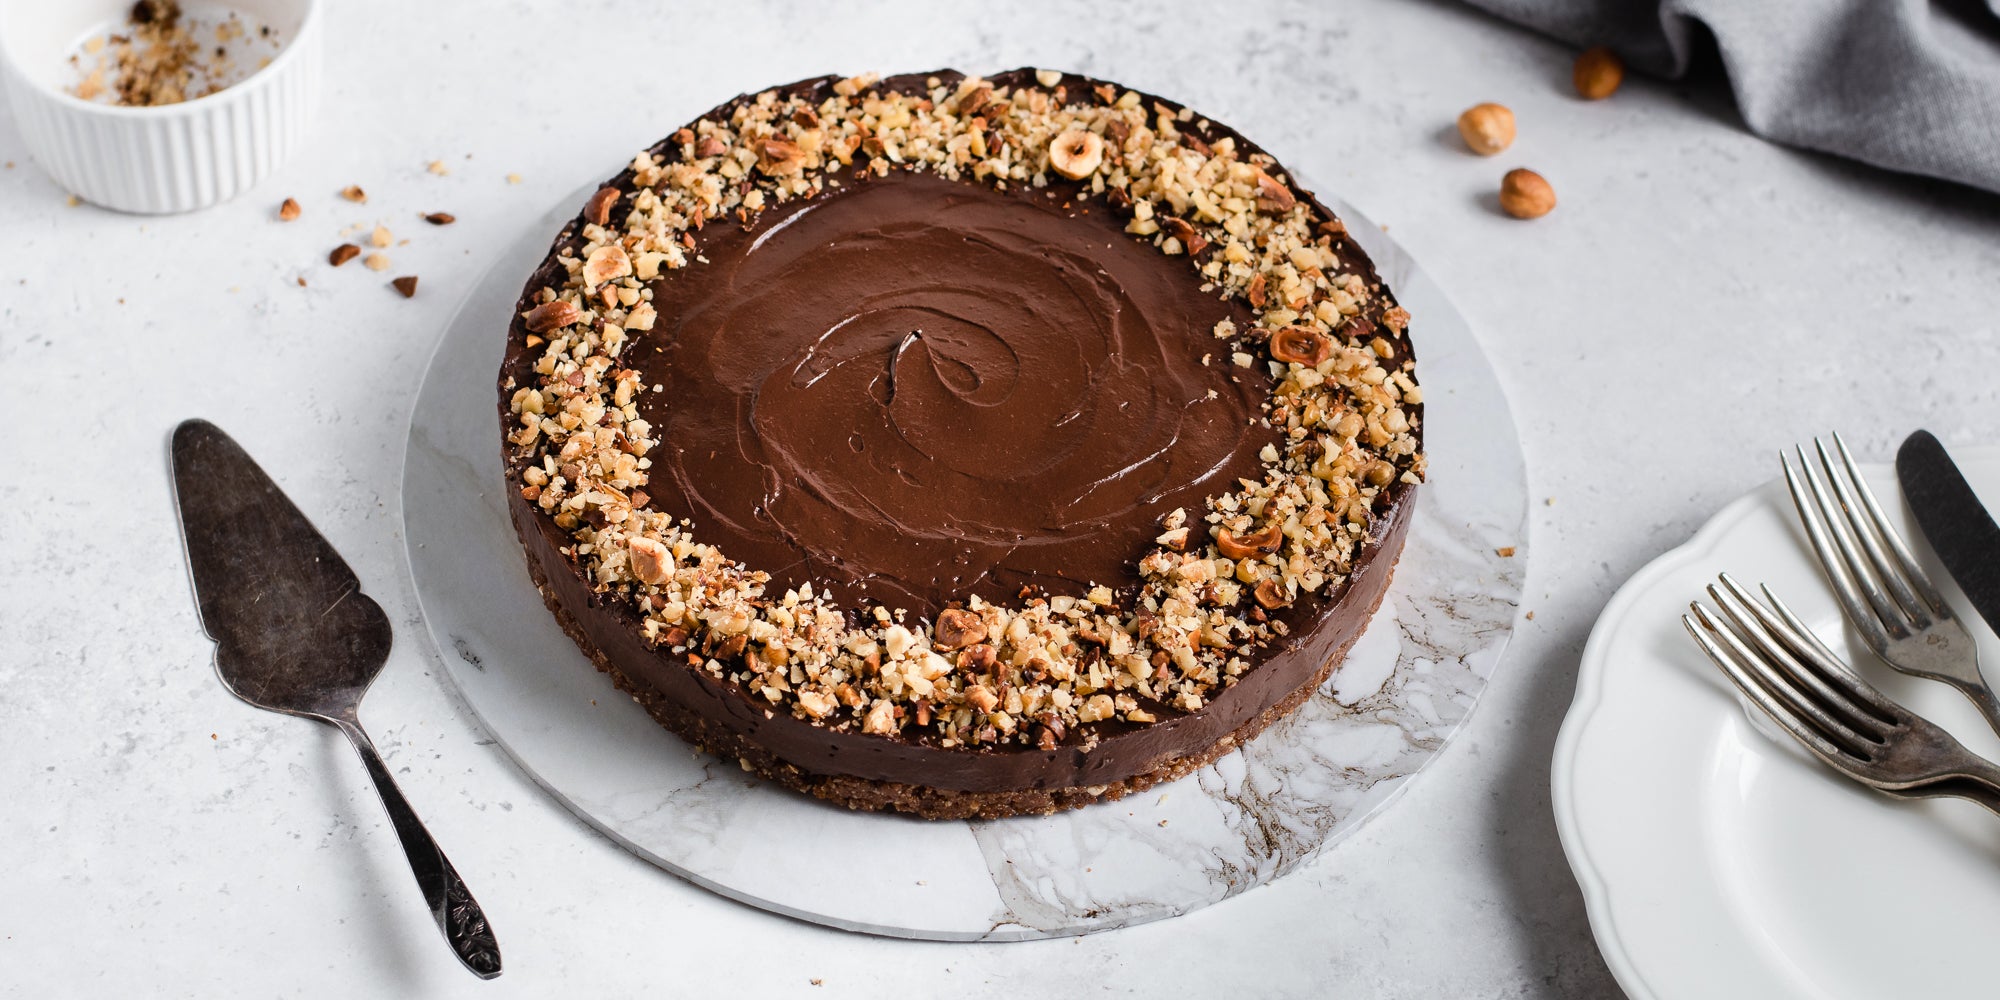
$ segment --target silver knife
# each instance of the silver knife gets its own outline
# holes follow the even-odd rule
[[[1934,552],[1988,625],[2000,632],[2000,529],[1937,439],[1927,431],[1920,430],[1910,435],[1899,449],[1895,464],[1901,488]]]
[[[385,663],[394,635],[385,613],[361,591],[358,578],[328,542],[233,439],[207,420],[188,420],[175,429],[171,451],[175,496],[204,631],[217,643],[215,665],[222,682],[237,697],[257,707],[325,722],[343,731],[367,768],[402,844],[432,916],[460,961],[483,980],[501,974],[500,952],[480,907],[405,799],[358,720],[358,703]]]

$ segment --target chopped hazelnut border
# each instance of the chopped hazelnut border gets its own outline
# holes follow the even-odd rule
[[[881,86],[875,74],[757,94],[673,134],[678,161],[643,151],[631,164],[632,192],[609,185],[589,198],[580,226],[555,254],[564,278],[532,295],[521,315],[537,385],[510,385],[517,489],[574,538],[566,550],[598,592],[624,594],[640,612],[647,641],[780,710],[834,729],[931,738],[944,747],[1017,743],[1052,748],[1103,719],[1147,724],[1167,713],[1192,713],[1249,669],[1253,650],[1287,632],[1279,611],[1306,594],[1337,591],[1366,547],[1375,506],[1425,474],[1419,433],[1421,397],[1404,337],[1409,315],[1335,252],[1340,222],[1318,216],[1264,153],[1244,153],[1191,112],[1104,84],[1043,70],[1019,86],[931,77],[917,94]],[[841,173],[903,169],[993,185],[1045,187],[1056,173],[1127,217],[1126,231],[1195,266],[1209,291],[1247,301],[1260,318],[1248,331],[1223,320],[1212,332],[1235,366],[1266,371],[1273,382],[1265,418],[1284,434],[1262,452],[1264,479],[1210,499],[1204,512],[1170,511],[1153,546],[1137,560],[1143,584],[1123,596],[1104,586],[997,606],[974,596],[926,623],[879,605],[848,615],[810,585],[768,595],[769,577],[696,540],[692,526],[649,507],[647,453],[659,443],[638,410],[639,376],[618,358],[657,322],[648,281],[701,263],[699,231],[719,219],[748,223],[761,209],[842,186]]]

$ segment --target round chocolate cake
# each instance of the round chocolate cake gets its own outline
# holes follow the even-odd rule
[[[1198,769],[1299,705],[1335,668],[1383,598],[1423,474],[1421,403],[1404,313],[1340,223],[1272,158],[1229,129],[1169,102],[1075,75],[1024,69],[981,79],[953,72],[815,79],[732,100],[675,132],[592,195],[526,285],[498,380],[511,509],[534,580],[577,645],[667,728],[760,774],[849,807],[958,818],[1044,812],[1117,797]]]

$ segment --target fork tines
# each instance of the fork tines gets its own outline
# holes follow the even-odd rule
[[[1818,470],[1800,445],[1796,471],[1789,457],[1781,455],[1786,482],[1810,542],[1849,619],[1877,647],[1954,617],[1899,535],[1890,524],[1839,434],[1833,435],[1835,457],[1821,440],[1814,438]]]
[[[1865,768],[1900,722],[1898,707],[1847,668],[1766,585],[1761,602],[1725,573],[1706,589],[1720,613],[1695,602],[1681,619],[1692,637],[1752,703],[1826,762],[1851,773]]]

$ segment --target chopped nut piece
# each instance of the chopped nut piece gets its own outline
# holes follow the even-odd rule
[[[938,613],[934,631],[934,645],[945,650],[957,649],[983,639],[987,633],[985,624],[976,613],[958,609],[947,609]]]
[[[991,690],[982,684],[972,686],[966,693],[967,701],[982,712],[991,712],[999,703],[999,697]]]
[[[804,153],[796,143],[776,135],[765,138],[758,148],[758,169],[769,175],[780,176],[797,174],[803,169]]]
[[[426,168],[431,174],[439,176],[445,176],[449,174],[449,169],[443,161],[439,160],[433,160],[428,163]]]
[[[403,276],[392,280],[391,285],[406,298],[414,297],[419,279],[415,276]]]
[[[815,719],[825,718],[833,712],[836,706],[834,698],[830,695],[808,690],[798,692],[797,698],[800,707]]]
[[[451,224],[456,221],[454,215],[444,212],[434,212],[424,216],[425,221],[433,225],[441,226]]]
[[[352,244],[341,244],[331,251],[328,258],[331,265],[337,267],[343,265],[360,254],[360,248]]]
[[[394,242],[393,234],[385,226],[377,225],[371,233],[369,241],[372,246],[379,248],[386,248]]]
[[[1044,69],[1040,69],[1035,72],[1036,81],[1044,87],[1054,87],[1061,82],[1063,74],[1059,71]]]
[[[1051,143],[1049,149],[1050,166],[1058,173],[1072,180],[1080,180],[1091,175],[1098,169],[1103,157],[1103,139],[1091,131],[1073,128],[1057,136]]]
[[[733,661],[742,657],[747,649],[748,637],[739,633],[726,638],[716,645],[712,654],[718,659],[725,661]],[[712,632],[711,638],[715,637]]]
[[[963,672],[973,674],[989,672],[997,662],[997,656],[994,648],[991,644],[980,642],[964,648],[959,654],[956,663],[957,668]]]
[[[584,216],[587,221],[600,226],[606,225],[609,221],[611,211],[620,197],[618,188],[607,186],[596,191],[590,198],[585,207]]]
[[[363,260],[364,265],[372,270],[379,271],[386,270],[392,263],[389,257],[378,251],[369,253]]]
[[[1273,333],[1270,339],[1269,346],[1272,357],[1279,361],[1314,367],[1325,361],[1331,352],[1332,342],[1327,336],[1309,327],[1301,326],[1291,326]]]
[[[1282,526],[1276,523],[1268,523],[1262,529],[1248,534],[1240,535],[1226,531],[1218,531],[1216,535],[1217,549],[1226,557],[1233,560],[1257,558],[1277,552],[1283,541]]]
[[[642,536],[634,536],[627,543],[627,555],[634,574],[642,582],[653,585],[663,584],[671,578],[675,560],[669,549],[657,540]]]
[[[1580,96],[1588,100],[1599,100],[1610,97],[1621,85],[1624,74],[1623,60],[1614,52],[1605,46],[1597,46],[1586,50],[1577,57],[1573,67],[1573,85]]]
[[[1182,219],[1174,217],[1168,217],[1161,220],[1161,228],[1180,242],[1185,253],[1192,255],[1200,253],[1210,242],[1200,235],[1193,225]]]
[[[727,152],[728,146],[713,136],[703,136],[695,146],[695,158],[704,159],[719,156]]]
[[[1514,116],[1510,109],[1502,105],[1488,102],[1476,105],[1463,112],[1457,120],[1457,127],[1468,148],[1482,156],[1496,155],[1512,144],[1516,133]]]
[[[282,203],[278,211],[278,218],[282,221],[293,221],[301,216],[302,210],[296,199],[287,197]]]
[[[1287,186],[1278,182],[1267,173],[1260,169],[1255,173],[1256,192],[1255,203],[1260,210],[1277,213],[1289,211],[1296,203],[1296,198]]]
[[[357,185],[350,185],[340,191],[341,197],[351,202],[358,203],[366,203],[367,197],[362,188]]]
[[[1533,219],[1547,214],[1556,207],[1556,197],[1550,184],[1536,172],[1517,167],[1504,176],[1499,197],[1500,206],[1508,214],[1520,219]]]
[[[1111,717],[1116,713],[1112,698],[1105,694],[1096,694],[1089,698],[1079,709],[1078,718],[1081,722],[1097,722]]]
[[[587,286],[593,288],[606,282],[633,274],[632,263],[622,247],[615,244],[608,244],[589,254],[583,269],[583,276]]]
[[[870,708],[863,721],[863,733],[883,735],[895,733],[899,727],[895,724],[893,704],[887,700],[877,700]]]
[[[1283,588],[1274,577],[1266,577],[1256,585],[1253,596],[1258,604],[1268,610],[1275,610],[1285,606],[1291,602],[1286,596]]]
[[[563,300],[556,300],[540,304],[527,312],[524,322],[527,330],[537,333],[544,333],[579,322],[582,317],[581,312],[575,305]]]

